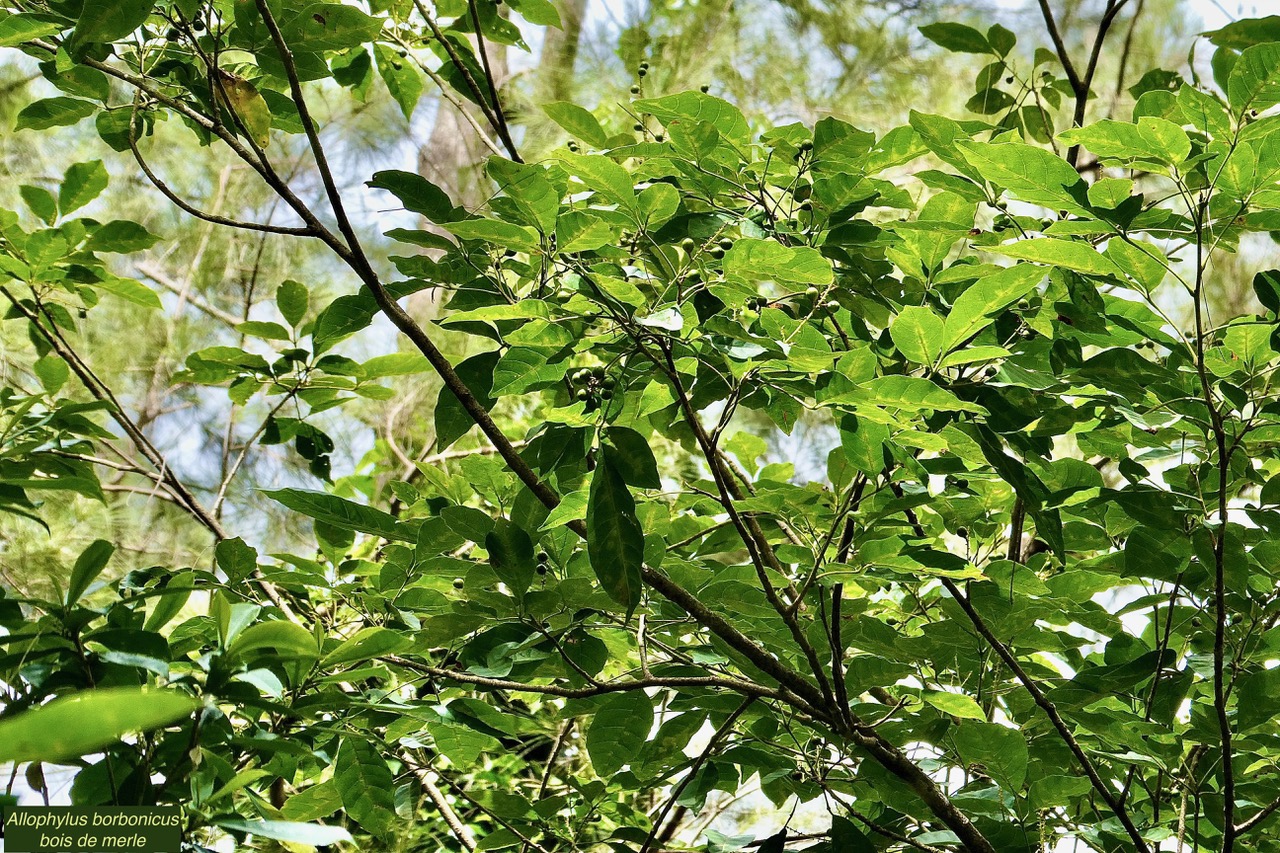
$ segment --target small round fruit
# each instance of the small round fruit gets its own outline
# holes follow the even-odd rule
[[[545,575],[547,572],[547,565],[539,563],[536,567],[536,571],[538,575]]]
[[[637,123],[633,126],[633,130],[638,133],[645,131],[645,126],[641,123]]]
[[[1008,76],[1005,80],[1006,84],[1011,84],[1015,81],[1013,76]]]
[[[630,87],[630,93],[633,95],[637,95],[642,91],[638,85],[634,85]]]
[[[641,61],[639,64],[639,69],[644,70],[648,70],[651,64],[647,61]]]
[[[806,289],[805,294],[808,297],[812,299],[816,299],[819,295],[820,292],[817,287],[811,286]]]
[[[1017,303],[1017,308],[1024,311],[1030,308],[1030,302],[1025,299],[1020,299]]]
[[[545,551],[539,551],[536,555],[536,560],[540,563],[546,563],[550,560],[550,555]]]
[[[665,141],[665,136],[661,133],[656,133],[654,136],[655,141],[660,143]]]
[[[607,390],[611,390],[617,387],[617,379],[611,376],[606,376],[601,380],[602,387]]]
[[[811,202],[805,199],[799,206],[800,210],[807,212],[812,211],[813,207]]]
[[[1193,617],[1191,620],[1191,624],[1193,628],[1199,628],[1202,624],[1202,620],[1198,617]]]
[[[719,247],[727,251],[733,246],[734,242],[731,238],[726,237],[722,237],[718,242]]]
[[[641,67],[637,72],[637,77],[644,78],[647,74],[647,68]]]
[[[694,239],[686,237],[680,243],[680,248],[687,253],[691,253],[694,249],[696,245]]]
[[[464,580],[461,578],[455,578],[453,581],[453,588],[460,590],[464,588]]]
[[[598,366],[592,369],[592,376],[598,380],[602,380],[606,374],[605,368]]]
[[[603,388],[600,393],[601,398],[605,400],[611,400],[614,395],[614,391],[608,388]]]
[[[204,21],[197,18],[192,23],[192,29],[197,32],[202,32],[206,29],[206,25]],[[402,56],[406,55],[402,51]]]
[[[994,367],[988,367],[984,372],[984,376],[988,378],[992,378],[996,376],[998,372],[998,369]]]
[[[956,531],[956,535],[962,538],[968,538],[969,532],[966,527],[959,527]]]
[[[828,312],[834,313],[838,311],[841,307],[839,302],[835,300],[830,300],[825,303],[825,307]]]
[[[813,142],[809,140],[803,140],[799,145],[799,150],[802,152],[809,152],[813,150]]]
[[[171,42],[179,41],[181,33],[175,28],[171,28],[166,34],[166,39]]]
[[[709,253],[712,257],[716,259],[722,259],[725,255],[725,250],[717,246],[711,249]]]
[[[579,389],[575,394],[575,399],[581,402],[584,402],[588,400],[591,394],[585,389]]]
[[[955,482],[956,487],[963,489],[967,489],[969,486],[969,481],[966,479],[957,479]]]

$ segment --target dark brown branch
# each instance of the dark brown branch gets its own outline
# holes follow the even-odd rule
[[[467,0],[468,6],[476,37],[477,52],[480,56],[490,96],[492,100],[494,116],[496,120],[496,129],[512,160],[516,162],[522,162],[512,138],[504,110],[500,99],[494,74],[490,62],[477,6],[475,0]]]

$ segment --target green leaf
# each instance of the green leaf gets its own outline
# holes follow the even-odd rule
[[[153,5],[152,0],[94,0],[84,4],[71,37],[73,56],[87,45],[113,42],[131,34],[146,22]]]
[[[629,427],[609,427],[606,433],[606,439],[611,448],[610,457],[612,462],[625,483],[636,488],[653,489],[661,488],[661,482],[655,457],[649,441],[636,431]]]
[[[1280,270],[1269,270],[1256,273],[1253,279],[1253,289],[1258,299],[1266,309],[1274,314],[1280,314]]]
[[[390,838],[397,820],[395,815],[394,778],[385,761],[368,741],[350,736],[343,739],[334,762],[334,778],[346,812],[364,828],[385,841]]]
[[[1088,217],[1087,200],[1087,185],[1075,169],[1061,158],[1046,150],[1021,143],[984,143],[958,140],[955,145],[965,159],[988,181],[1007,190],[1021,200],[1054,209],[1063,209]]]
[[[987,247],[987,251],[1037,263],[1056,266],[1082,273],[1100,275],[1119,275],[1123,272],[1106,256],[1087,243],[1073,240],[1046,237],[1023,240],[1011,244]]]
[[[946,714],[964,719],[985,720],[986,714],[975,700],[964,694],[939,691],[926,691],[923,696],[924,701]]]
[[[86,244],[89,251],[123,254],[133,254],[149,248],[162,239],[136,222],[125,220],[113,220],[101,226],[93,232]]]
[[[641,573],[644,557],[644,535],[635,514],[634,500],[607,447],[602,447],[598,464],[592,476],[587,507],[587,550],[592,567],[604,590],[613,600],[626,607],[628,616],[635,610],[641,599]]]
[[[523,216],[525,224],[532,226],[543,234],[553,234],[560,204],[559,196],[549,180],[543,167],[519,163],[495,156],[488,159],[486,168],[487,172]]]
[[[932,365],[941,353],[941,348],[944,342],[944,321],[931,309],[921,306],[909,306],[899,311],[890,328],[890,334],[895,345],[901,353],[914,363],[925,365]]]
[[[410,120],[424,89],[424,81],[422,75],[409,59],[401,57],[387,45],[379,43],[373,47],[379,73],[393,98],[400,107],[406,121]]]
[[[445,450],[475,426],[475,422],[452,391],[447,386],[440,389],[433,415],[438,450]],[[455,370],[459,377],[468,387],[481,407],[488,411],[495,404],[491,393],[495,369],[502,353],[496,350],[470,357],[457,365]]]
[[[546,0],[511,0],[511,6],[529,23],[539,26],[562,28],[562,19],[554,4]]]
[[[276,300],[277,308],[288,323],[295,328],[301,323],[307,312],[309,304],[309,292],[306,286],[292,279],[285,279],[278,287],[276,293]]]
[[[784,284],[807,285],[827,285],[834,280],[832,265],[816,248],[785,246],[773,240],[749,238],[736,240],[723,259],[726,279],[752,284],[766,280],[771,280]]]
[[[239,583],[251,575],[258,567],[258,552],[239,537],[220,540],[215,547],[215,564],[224,572],[231,583]]]
[[[315,848],[353,842],[352,838],[347,830],[341,827],[287,821],[269,820],[217,820],[214,825],[230,831],[243,832],[257,837]]]
[[[598,155],[561,154],[559,158],[570,174],[576,177],[610,203],[633,214],[638,213],[637,200],[630,174],[610,158]]]
[[[98,108],[91,102],[73,98],[59,96],[36,101],[23,108],[18,114],[14,130],[32,129],[40,130],[74,124],[93,114]]]
[[[68,606],[76,603],[106,566],[115,549],[114,545],[105,540],[95,540],[79,556],[71,572],[68,583],[66,602]]]
[[[955,728],[952,736],[962,759],[967,765],[978,765],[1007,792],[1014,793],[1021,790],[1026,780],[1028,761],[1028,751],[1026,739],[1020,731],[1000,725],[977,722],[966,722]]]
[[[1228,100],[1238,116],[1252,110],[1263,111],[1280,103],[1280,43],[1266,43],[1247,48],[1241,53],[1230,74],[1227,85]]]
[[[453,222],[466,216],[466,212],[456,209],[446,192],[420,175],[402,170],[377,171],[366,185],[372,188],[387,190],[397,197],[407,210],[422,215],[430,221],[439,224]]]
[[[109,277],[93,283],[92,287],[137,305],[152,309],[158,309],[162,307],[161,299],[154,291],[138,282],[131,279]]]
[[[242,335],[260,338],[266,340],[287,341],[291,339],[289,330],[277,323],[269,321],[248,321],[237,324],[236,329]]]
[[[13,14],[0,21],[0,47],[14,47],[29,41],[58,33],[63,28],[58,24],[48,20],[42,16],[26,14]]]
[[[986,54],[993,53],[992,47],[985,36],[977,30],[962,24],[951,22],[940,22],[918,28],[921,34],[931,41],[951,52]]]
[[[850,819],[837,815],[833,815],[830,832],[831,846],[831,853],[875,853],[876,847],[866,835]]]
[[[412,647],[412,640],[390,629],[375,626],[363,628],[321,659],[320,665],[325,668],[333,668],[351,663],[403,652]]]
[[[283,620],[274,620],[251,625],[239,633],[228,649],[227,656],[234,660],[244,660],[263,653],[274,659],[296,659],[307,660],[319,658],[319,652],[315,636],[305,628],[295,623]]]
[[[362,364],[367,378],[410,375],[426,372],[431,369],[429,361],[423,356],[417,353],[403,352],[373,357]]]
[[[87,162],[74,164],[67,169],[64,179],[59,189],[58,206],[64,216],[82,207],[99,196],[109,183],[108,174],[101,159]]]
[[[490,564],[498,578],[510,589],[517,600],[522,600],[535,575],[535,555],[533,543],[528,534],[518,526],[502,517],[495,521],[493,530],[485,536],[484,546],[489,555]]]
[[[691,92],[683,92],[654,99],[641,99],[632,102],[632,108],[639,113],[648,113],[666,125],[681,120],[706,123],[712,126],[724,137],[738,144],[745,144],[750,139],[750,129],[740,110],[725,100],[707,94]]]
[[[1070,145],[1082,145],[1103,160],[1144,161],[1174,165],[1181,163],[1190,155],[1191,143],[1185,131],[1173,122],[1155,116],[1141,116],[1136,124],[1111,120],[1103,120],[1084,127],[1070,129],[1059,134],[1059,140]]]
[[[319,3],[305,4],[300,3],[286,8],[297,13],[280,23],[282,36],[292,49],[308,52],[317,52],[341,50],[360,46],[375,39],[382,30],[383,20],[369,15],[358,8],[342,3]]]
[[[1044,271],[1033,266],[1024,264],[1001,269],[982,278],[962,293],[956,300],[944,323],[944,336],[943,351],[949,351],[973,336],[987,326],[992,318],[1009,306],[1025,296],[1044,278]]]
[[[596,148],[606,148],[609,144],[609,136],[592,113],[573,103],[559,101],[542,105],[543,111],[558,125],[572,136],[583,141]]]
[[[537,253],[540,247],[537,231],[530,227],[488,218],[473,218],[449,223],[444,226],[449,232],[464,240],[478,240],[488,242],[509,250],[531,254]]]
[[[82,691],[0,720],[0,762],[17,762],[38,761],[58,763],[101,750],[117,742],[126,734],[149,731],[168,725],[188,716],[202,706],[200,700],[176,690],[162,690],[132,687],[119,687]]]
[[[45,390],[52,394],[61,389],[70,378],[70,369],[65,360],[54,354],[50,354],[40,358],[33,363],[32,368]]]
[[[47,224],[53,224],[58,215],[58,206],[57,199],[46,188],[24,185],[19,188],[19,193],[30,210],[43,221]]]
[[[325,493],[295,489],[283,489],[264,493],[293,511],[299,512],[325,524],[378,536],[386,539],[411,542],[416,538],[391,515],[380,510]]]
[[[654,722],[654,711],[652,702],[644,692],[638,690],[618,694],[607,699],[595,714],[586,733],[586,745],[595,773],[602,778],[608,778],[639,756],[641,748],[646,741]]]

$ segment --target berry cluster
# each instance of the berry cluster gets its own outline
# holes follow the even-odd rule
[[[574,389],[573,394],[575,400],[588,403],[588,408],[593,408],[600,400],[607,401],[612,399],[617,385],[617,380],[613,377],[608,375],[603,367],[597,367],[589,369],[585,368],[573,372],[568,378]]]

